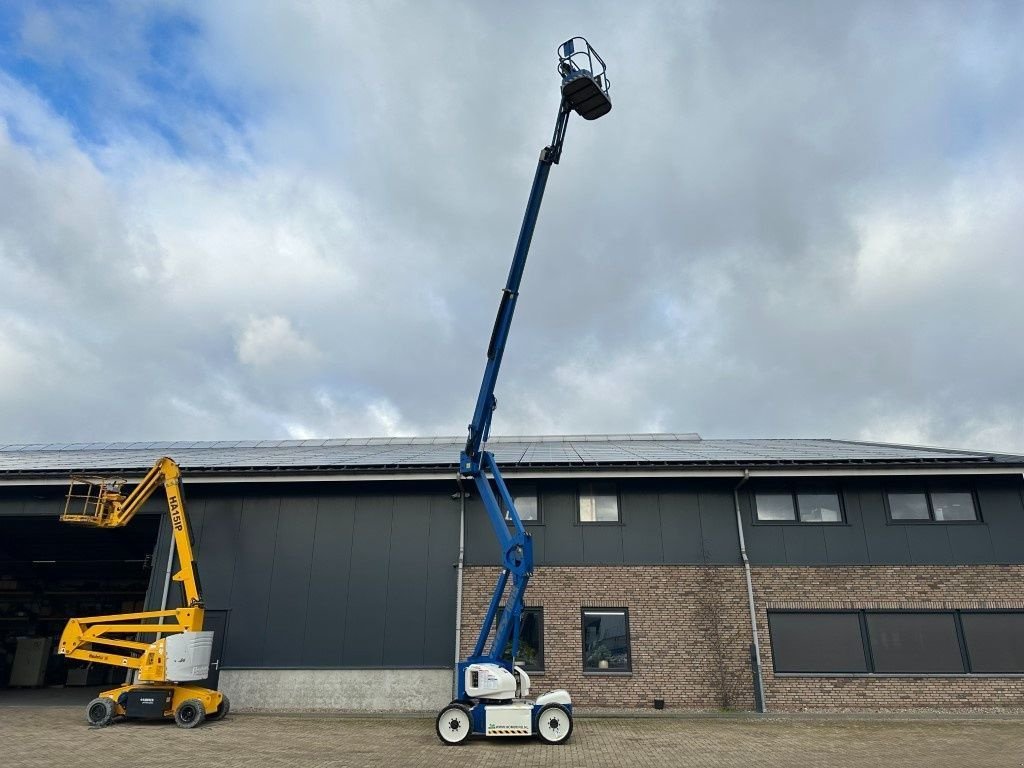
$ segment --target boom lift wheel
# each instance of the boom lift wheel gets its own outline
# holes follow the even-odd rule
[[[436,720],[436,731],[439,738],[445,746],[451,746],[463,744],[472,732],[472,722],[469,710],[464,706],[454,702],[440,712]]]
[[[175,711],[174,716],[176,724],[180,727],[188,729],[198,727],[206,718],[204,706],[199,699],[187,699],[181,703]]]
[[[573,730],[573,721],[571,715],[563,706],[556,704],[551,704],[541,709],[537,715],[536,732],[541,740],[549,744],[562,744],[567,741]]]
[[[115,705],[114,701],[106,697],[100,697],[91,701],[87,707],[87,720],[90,725],[96,727],[104,727],[112,723],[115,711]]]

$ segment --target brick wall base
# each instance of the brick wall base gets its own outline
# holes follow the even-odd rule
[[[567,688],[577,706],[601,708],[652,708],[654,698],[662,698],[670,709],[712,710],[727,707],[750,710],[754,703],[749,657],[750,630],[742,568],[726,566],[590,566],[586,567],[537,567],[526,594],[528,607],[544,607],[544,673],[531,673],[534,695],[556,688]],[[632,674],[625,676],[583,673],[581,609],[591,607],[623,607],[629,610]],[[471,651],[498,575],[494,567],[467,567],[464,572],[461,642],[463,658]]]
[[[934,709],[948,711],[1007,711],[1024,709],[1024,677],[974,676],[922,677],[907,676],[893,677],[868,676],[838,677],[774,676],[766,612],[770,609],[996,609],[1024,610],[1022,587],[1024,566],[831,566],[827,567],[756,567],[752,569],[768,706],[772,711],[845,710],[903,711]]]
[[[750,651],[751,635],[743,569],[738,566],[538,566],[527,594],[527,606],[544,608],[544,673],[531,673],[534,695],[556,688],[567,688],[578,706],[594,708],[652,708],[654,698],[664,699],[667,708],[693,710],[754,709]],[[938,710],[1004,711],[1024,709],[1024,677],[801,677],[773,675],[767,616],[768,608],[837,609],[841,608],[938,609],[998,608],[1024,610],[1021,588],[1024,566],[831,566],[827,567],[756,567],[752,569],[767,707],[772,711],[843,710],[879,711]],[[629,612],[632,672],[626,676],[583,673],[581,609],[625,607]],[[461,640],[463,658],[471,652],[497,576],[496,567],[467,567],[464,571]]]

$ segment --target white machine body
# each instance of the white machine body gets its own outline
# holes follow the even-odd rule
[[[533,705],[529,703],[508,703],[510,704],[489,705],[485,706],[485,736],[529,736],[533,734],[532,721]]]
[[[539,706],[544,706],[550,704],[558,704],[567,706],[571,706],[572,703],[570,694],[564,689],[556,689],[537,697],[535,703]]]
[[[208,677],[214,635],[214,631],[201,631],[199,632],[187,632],[170,635],[165,638],[166,661],[165,666],[167,680],[174,682],[186,682],[202,680]]]
[[[495,700],[507,700],[529,696],[530,679],[525,670],[516,665],[514,674],[500,665],[492,663],[479,663],[469,665],[465,670],[465,689],[468,697]]]

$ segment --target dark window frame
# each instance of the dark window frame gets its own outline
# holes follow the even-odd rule
[[[981,508],[976,487],[950,486],[944,485],[940,487],[922,486],[911,487],[885,486],[882,490],[883,502],[887,525],[976,525],[984,523],[981,513]],[[939,520],[935,519],[934,505],[932,499],[932,493],[961,493],[970,495],[975,515],[973,520]],[[929,515],[928,519],[902,519],[893,517],[889,498],[890,494],[919,494],[924,495]]]
[[[514,489],[531,485],[534,489],[534,495],[536,500],[537,516],[535,520],[520,519],[524,527],[531,526],[540,526],[544,525],[544,520],[542,500],[539,485],[535,483],[520,483],[514,480],[508,487],[510,494],[515,502],[517,495]],[[508,511],[505,507],[503,500],[498,496],[499,504],[502,510],[503,516],[506,522],[511,522],[508,515]]]
[[[545,619],[543,606],[524,606],[523,613],[532,612],[539,614],[539,634],[537,652],[538,666],[532,667],[521,665],[528,673],[534,673],[541,674],[545,672],[545,657],[544,653],[545,637]],[[499,606],[495,616],[495,628],[500,620],[505,604]],[[501,656],[504,657],[504,651]]]
[[[844,672],[822,671],[779,671],[776,659],[774,639],[771,633],[771,618],[773,614],[789,614],[828,615],[841,614],[845,615],[860,614],[860,611],[849,609],[837,609],[833,610],[819,609],[780,609],[767,612],[766,617],[769,628],[769,640],[771,644],[772,667],[774,674],[785,675],[818,675],[833,674],[845,676],[850,675],[868,675],[873,667],[873,661],[870,656],[870,648],[866,642],[865,625],[863,619],[858,616],[858,630],[862,645],[862,651],[867,672],[848,671]]]
[[[788,486],[783,488],[775,489],[751,490],[748,495],[750,500],[751,518],[751,524],[757,526],[820,526],[837,527],[850,525],[847,518],[845,498],[841,488],[825,487],[797,488]],[[798,497],[802,495],[819,495],[832,493],[836,495],[839,505],[840,521],[805,521],[800,519],[800,509]],[[792,520],[763,520],[758,517],[757,506],[757,493],[766,494],[791,495],[795,518]]]
[[[586,675],[600,675],[617,676],[632,675],[633,671],[632,660],[632,638],[628,607],[622,606],[612,606],[606,607],[590,606],[580,608],[581,652],[582,672]],[[622,613],[624,617],[627,654],[627,663],[625,669],[614,669],[602,670],[598,668],[589,668],[587,664],[586,635],[586,627],[585,622],[587,613]]]
[[[927,677],[950,678],[979,677],[1024,678],[1024,670],[1017,672],[974,672],[963,621],[963,615],[987,614],[1024,615],[1024,610],[1007,608],[979,609],[899,609],[807,609],[794,608],[767,611],[766,618],[770,628],[770,617],[772,613],[795,614],[858,614],[865,657],[869,671],[864,673],[827,671],[817,672],[802,671],[798,672],[780,671],[776,668],[774,645],[772,645],[772,669],[774,674],[785,677],[809,676],[814,677]],[[965,672],[877,672],[867,622],[867,614],[952,614],[959,648]]]
[[[623,526],[623,516],[622,495],[619,483],[612,481],[589,481],[577,484],[575,496],[575,525],[588,527],[607,526]],[[582,495],[582,488],[588,485],[592,487],[597,484],[606,484],[614,487],[618,517],[617,521],[585,521],[581,519],[581,507],[580,502]]]

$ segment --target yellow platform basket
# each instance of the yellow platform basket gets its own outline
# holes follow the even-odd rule
[[[109,526],[113,514],[126,497],[120,491],[127,481],[123,479],[116,479],[87,476],[72,476],[61,521],[100,527]]]

